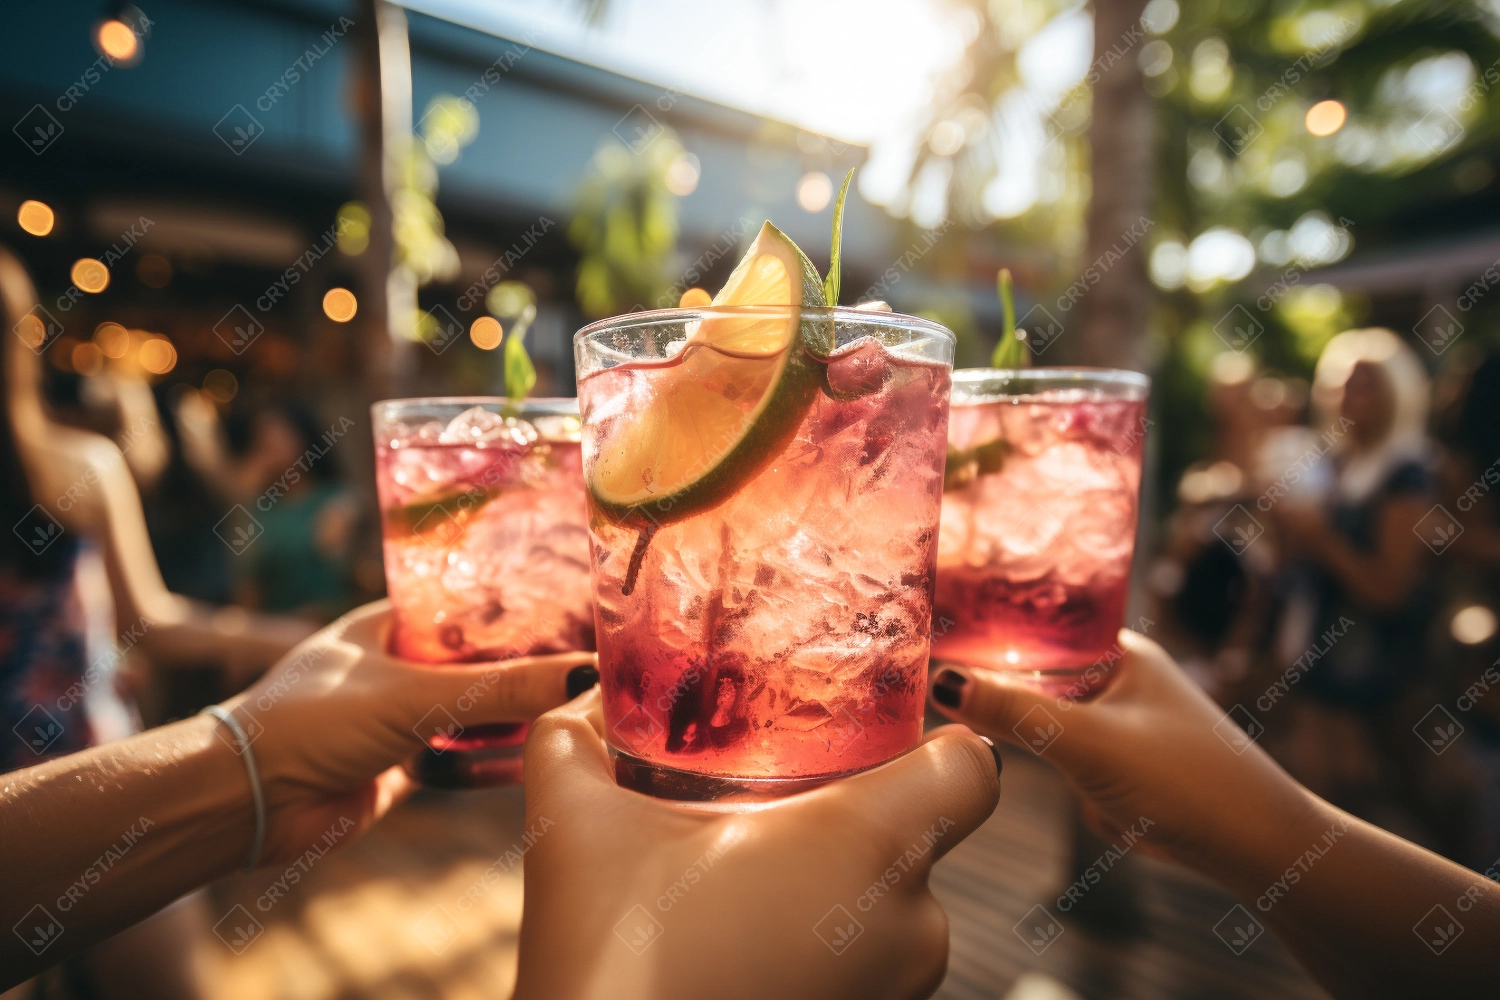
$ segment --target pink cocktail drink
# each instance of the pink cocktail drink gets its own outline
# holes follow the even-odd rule
[[[578,419],[574,400],[529,400],[513,405],[496,398],[439,399],[385,401],[374,406],[378,495],[382,511],[384,561],[393,619],[391,651],[402,658],[433,664],[469,663],[593,648],[593,624]],[[430,748],[416,762],[425,783],[462,787],[516,780],[526,724],[465,725],[462,705],[437,706],[423,731]]]
[[[668,419],[684,419],[698,389],[683,389],[686,368],[697,365],[691,386],[710,384],[726,370],[714,346],[683,346],[684,329],[712,311],[673,310],[596,324],[578,335],[585,472],[589,477],[601,681],[607,733],[620,782],[661,796],[698,799],[783,794],[881,763],[914,747],[921,733],[950,375],[951,333],[912,317],[821,310],[825,323],[837,318],[837,348],[824,360],[805,355],[807,386],[788,391],[797,401],[782,417],[761,417],[746,435],[772,434],[777,440],[742,467],[715,471],[686,492],[667,492],[625,515],[598,500],[595,483],[618,447],[618,428],[667,396],[677,400]],[[737,358],[735,380],[766,385],[758,366],[776,367],[783,357]],[[714,432],[727,438],[745,429],[736,425]]]
[[[1125,613],[1137,520],[1149,381],[1138,373],[1106,370],[1018,369],[955,372],[938,562],[933,659],[1012,673],[1051,693],[1085,696],[1107,680],[1111,649]]]

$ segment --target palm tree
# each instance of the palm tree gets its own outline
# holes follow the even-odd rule
[[[1133,51],[1129,52],[1096,77],[1092,90],[1093,106],[1089,133],[1091,196],[1087,212],[1085,261],[1099,261],[1147,216],[1152,200],[1153,106]],[[1085,364],[1137,369],[1144,365],[1145,336],[1151,297],[1144,246],[1099,270],[1099,279],[1079,302],[1079,325],[1076,329],[1078,360]],[[1129,39],[1139,37],[1145,0],[1094,0],[1094,66],[1100,66]]]
[[[1064,113],[1040,114],[1059,146],[1058,163],[1079,162],[1086,156],[1091,167],[1086,184],[1091,194],[1083,211],[1084,241],[1083,260],[1095,261],[1146,215],[1151,198],[1152,102],[1144,87],[1135,52],[1144,36],[1140,21],[1146,0],[1094,0],[1094,57],[1090,88],[1083,85],[1062,104],[1067,112],[1087,108],[1090,89],[1093,105],[1086,132],[1076,132]],[[911,173],[913,184],[935,159],[950,159],[949,212],[972,227],[990,226],[992,218],[983,203],[983,193],[1012,137],[1001,131],[997,109],[1020,82],[1017,61],[1018,42],[992,20],[993,5],[977,0],[962,0],[981,22],[961,62],[958,79],[949,81],[948,96],[934,104],[927,125],[932,139],[920,149]],[[1144,252],[1128,254],[1090,287],[1067,323],[1067,336],[1056,353],[1080,363],[1139,368],[1150,300]],[[1026,245],[1056,246],[1062,233],[1078,224],[1075,198],[1051,209],[1033,209],[1027,216],[999,228],[1016,233]],[[941,148],[937,128],[947,122],[974,121],[976,110],[992,127],[975,131],[958,151]],[[1068,10],[1059,2],[1052,14]]]

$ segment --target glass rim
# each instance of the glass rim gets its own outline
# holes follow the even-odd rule
[[[685,308],[676,307],[625,313],[595,321],[578,330],[573,337],[575,348],[599,333],[642,326],[695,322],[706,318],[726,316],[762,316],[784,314],[793,311],[832,318],[835,323],[855,323],[861,325],[884,325],[909,329],[920,329],[956,345],[956,334],[936,321],[900,312],[858,309],[851,307],[784,305],[726,305]]]
[[[952,372],[953,402],[962,402],[1026,397],[1057,388],[1109,389],[1122,390],[1120,398],[1145,399],[1151,387],[1150,377],[1138,371],[1101,367],[1075,366],[1070,367],[980,368],[957,369]],[[977,386],[990,381],[1003,383],[1012,382],[1027,384],[1027,391],[1009,392],[1003,390],[990,392],[976,391]],[[958,399],[959,390],[972,394],[970,399]]]
[[[493,405],[522,407],[536,404],[547,405],[570,404],[577,405],[577,397],[528,397],[514,402],[507,396],[428,396],[426,397],[408,397],[379,400],[372,404],[372,411],[380,408],[395,407],[402,409],[415,408],[465,405],[472,406]]]

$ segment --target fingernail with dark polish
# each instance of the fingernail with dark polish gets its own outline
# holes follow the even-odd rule
[[[967,678],[953,670],[944,669],[938,674],[932,689],[932,695],[934,700],[945,707],[957,709],[961,706]]]
[[[592,688],[599,680],[599,672],[595,666],[586,664],[576,667],[569,672],[566,679],[566,688],[569,699],[575,698]]]
[[[984,741],[989,748],[994,759],[997,776],[1003,772],[1003,763],[1000,751],[994,741],[987,737],[981,735],[980,739]]]

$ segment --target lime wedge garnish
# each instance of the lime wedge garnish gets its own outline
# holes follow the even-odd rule
[[[386,508],[384,512],[386,536],[393,539],[419,535],[426,536],[436,533],[445,536],[457,532],[479,508],[500,495],[501,487],[476,487],[420,498],[411,502]]]
[[[714,316],[697,323],[679,354],[653,368],[636,368],[640,401],[599,440],[587,483],[598,506],[617,519],[641,514],[647,523],[667,523],[720,504],[783,450],[818,390],[818,364],[808,352],[824,355],[832,348],[832,317],[804,317],[798,312],[769,310],[763,314]],[[712,303],[716,306],[823,306],[823,289],[817,271],[791,240],[767,222]]]

